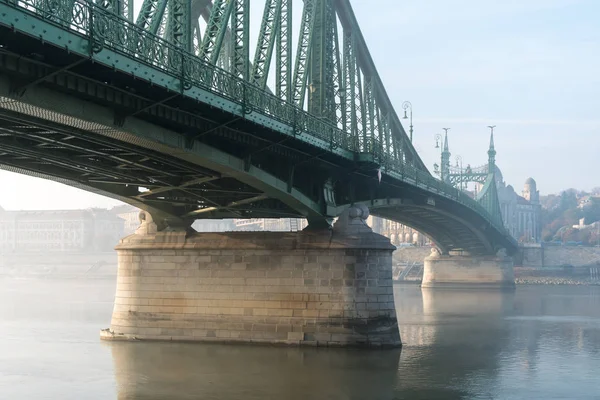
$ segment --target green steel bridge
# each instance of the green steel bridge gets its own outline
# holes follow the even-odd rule
[[[460,250],[476,254],[494,254],[503,248],[511,255],[518,245],[503,227],[492,170],[476,200],[449,184],[431,176],[403,128],[374,65],[349,0],[296,0],[302,16],[292,18],[293,0],[222,0],[145,0],[134,19],[133,0],[0,0],[0,165],[2,169],[49,179],[124,201],[151,213],[161,229],[186,225],[199,218],[262,218],[305,217],[313,228],[324,227],[351,204],[365,203],[373,214],[406,224],[429,235],[444,253]],[[258,32],[250,32],[250,7],[263,13]]]

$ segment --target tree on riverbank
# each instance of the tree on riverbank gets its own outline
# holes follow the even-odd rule
[[[542,196],[540,199],[542,206],[542,239],[546,241],[579,242],[583,244],[593,245],[598,244],[599,234],[597,226],[589,226],[594,223],[600,221],[600,197],[590,196],[589,193],[577,191],[576,189],[568,189],[557,195]],[[587,200],[584,207],[579,207],[579,200],[585,197]],[[579,228],[575,228],[583,217],[585,225]]]

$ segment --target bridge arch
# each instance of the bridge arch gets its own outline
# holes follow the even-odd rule
[[[449,204],[442,201],[437,201],[432,204],[423,204],[415,203],[412,199],[402,198],[393,198],[389,199],[379,199],[362,203],[368,206],[372,215],[398,222],[417,230],[429,237],[441,251],[444,255],[452,251],[463,251],[472,254],[494,254],[501,248],[509,247],[502,243],[476,214],[465,207],[457,212],[455,204],[451,204],[451,209],[447,208]]]

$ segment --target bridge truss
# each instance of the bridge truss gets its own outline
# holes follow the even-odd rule
[[[432,177],[409,140],[383,86],[348,0],[303,0],[299,23],[292,18],[292,0],[269,0],[251,3],[263,16],[257,32],[250,32],[250,0],[145,0],[137,17],[130,2],[114,0],[0,0],[0,27],[8,27],[14,34],[3,34],[0,50],[1,137],[0,167],[53,179],[115,197],[145,209],[152,208],[180,218],[235,218],[288,217],[327,218],[335,216],[344,205],[355,202],[396,199],[417,197],[427,208],[435,204],[431,195],[443,200],[451,214],[457,206],[470,210],[477,222],[475,230],[491,227],[503,238],[504,228],[478,203],[454,187]],[[38,86],[64,94],[62,104],[42,99]],[[102,108],[92,112],[78,107],[77,98]],[[63,115],[79,116],[66,122]],[[110,121],[104,111],[112,110]],[[416,229],[422,217],[415,217]],[[447,234],[450,248],[453,235]]]
[[[332,146],[360,152],[377,154],[378,158],[407,162],[422,171],[426,169],[407,136],[380,79],[348,0],[304,0],[298,26],[293,26],[292,0],[269,0],[251,3],[254,8],[264,6],[260,27],[257,33],[250,32],[250,0],[144,0],[139,13],[134,19],[132,0],[2,0],[42,15],[59,27],[88,35],[92,38],[91,52],[98,52],[106,46],[115,49],[142,63],[132,74],[142,77],[154,74],[146,68],[157,68],[181,79],[177,90],[192,95],[192,86],[208,87],[219,95],[242,100],[246,110],[261,109],[291,125],[299,132],[313,128]],[[59,30],[45,35],[61,35]],[[297,34],[297,44],[291,43]],[[251,49],[250,42],[257,42]]]

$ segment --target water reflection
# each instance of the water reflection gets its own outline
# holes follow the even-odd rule
[[[342,349],[309,349],[164,343],[109,343],[98,340],[98,330],[110,320],[114,295],[114,281],[84,281],[0,280],[0,326],[3,336],[0,346],[0,399],[128,399],[367,399],[599,399],[600,385],[597,374],[600,363],[600,287],[518,287],[515,293],[485,292],[422,291],[417,286],[399,286],[395,288],[397,312],[404,346],[402,350],[362,351]]]
[[[539,289],[531,288],[524,288],[520,291],[515,303],[514,312],[507,319],[508,323],[512,326],[513,336],[510,347],[516,347],[525,348],[527,361],[522,362],[531,370],[535,369],[537,361],[546,353],[556,353],[566,356],[581,352],[598,356],[600,352],[600,292],[597,287],[585,287],[581,288],[565,287],[555,293],[543,296],[539,296]],[[521,351],[523,359],[526,356]]]
[[[112,353],[119,400],[180,399],[298,399],[316,398],[331,399],[392,399],[397,378],[400,350],[370,351],[335,349],[306,349],[275,347],[202,344],[148,343],[116,343],[106,343]]]
[[[399,288],[397,295],[399,301],[397,306],[402,339],[404,344],[401,366],[403,377],[400,389],[422,394],[423,390],[433,390],[431,380],[435,376],[435,382],[443,383],[439,388],[441,398],[461,398],[467,396],[475,390],[472,386],[470,377],[477,375],[495,379],[499,364],[499,357],[510,336],[509,332],[504,323],[505,317],[511,313],[514,307],[515,293],[498,291],[462,291],[433,289],[417,291],[412,288]],[[434,391],[426,398],[437,398]],[[404,363],[413,365],[414,369]]]

